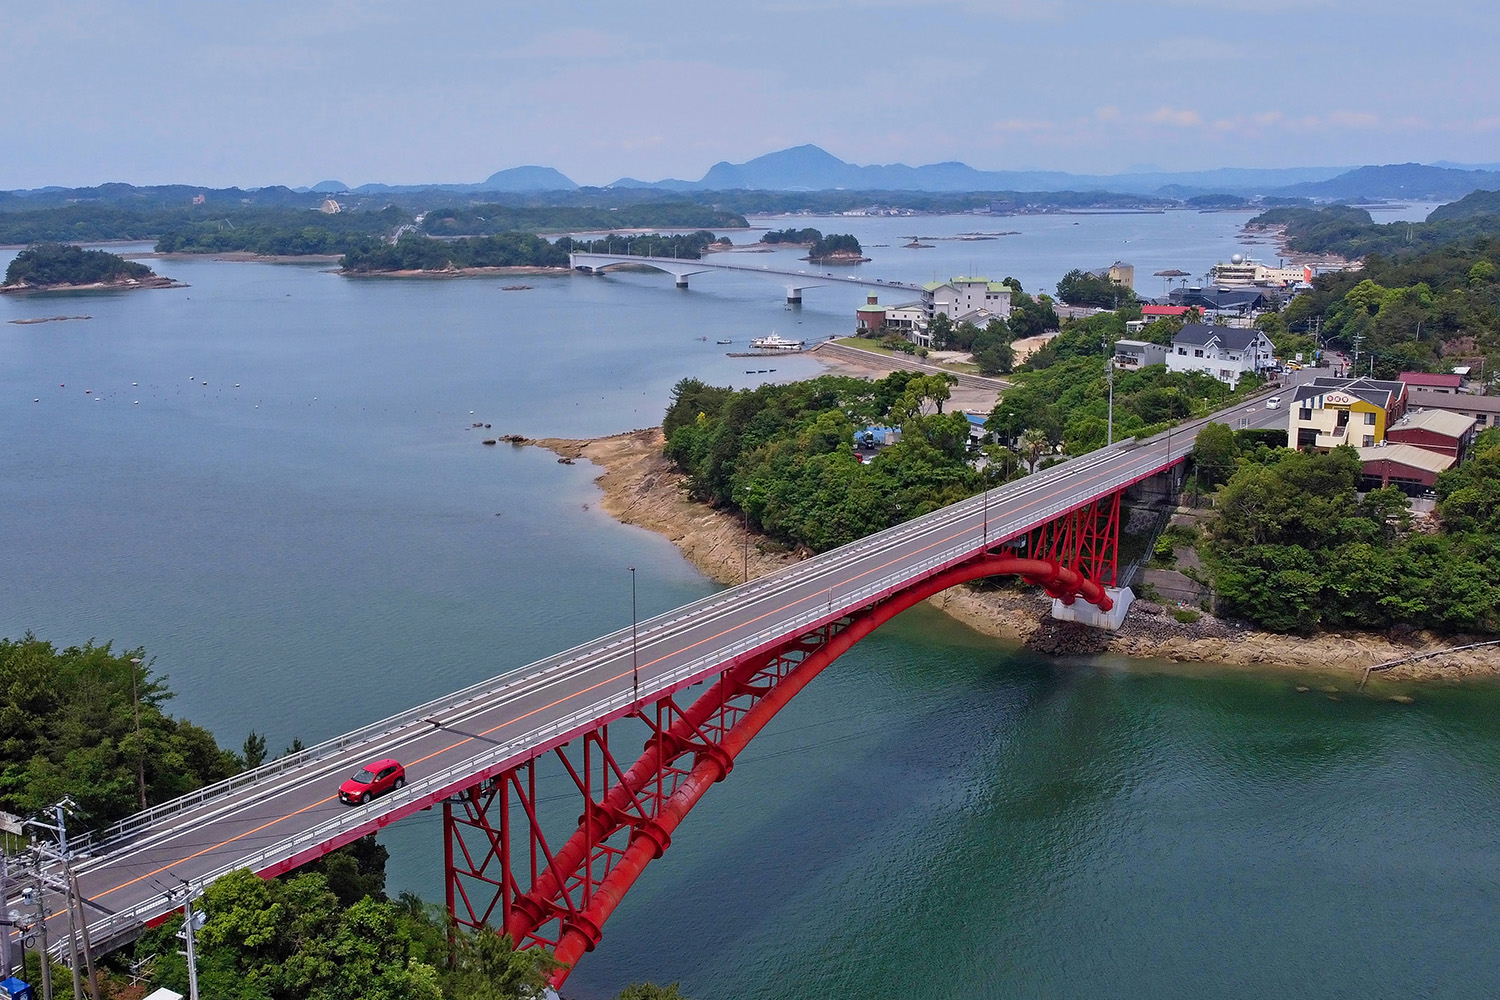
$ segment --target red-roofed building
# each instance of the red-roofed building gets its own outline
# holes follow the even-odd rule
[[[1197,307],[1185,306],[1157,305],[1144,305],[1142,309],[1143,318],[1149,321],[1173,317],[1184,317],[1190,312],[1195,311]]]
[[[1462,386],[1462,377],[1455,373],[1435,373],[1401,372],[1397,379],[1410,387],[1422,387],[1442,391],[1455,392]]]

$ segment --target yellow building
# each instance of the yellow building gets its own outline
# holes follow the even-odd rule
[[[1400,382],[1369,379],[1340,379],[1321,377],[1298,388],[1288,408],[1288,442],[1292,447],[1325,450],[1347,444],[1357,448],[1374,446],[1385,440],[1387,429],[1405,413],[1407,405],[1406,386]]]

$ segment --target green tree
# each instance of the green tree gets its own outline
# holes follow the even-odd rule
[[[1195,472],[1199,482],[1206,486],[1212,486],[1227,481],[1233,472],[1237,449],[1233,431],[1227,424],[1211,422],[1200,431],[1195,441],[1193,453]]]
[[[617,1000],[690,1000],[680,992],[679,984],[675,983],[665,986],[648,983],[632,983],[619,993]]]

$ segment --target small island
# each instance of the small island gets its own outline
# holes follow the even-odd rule
[[[20,252],[7,268],[0,293],[37,292],[64,290],[119,289],[181,287],[180,283],[156,274],[150,267],[104,251],[83,249],[72,244],[46,243],[31,246]]]
[[[840,264],[859,263],[869,260],[862,255],[862,247],[855,236],[848,234],[832,234],[826,235],[811,227],[802,229],[788,229],[768,232],[761,236],[760,242],[769,246],[784,245],[799,245],[809,248],[809,255],[803,259],[816,263],[836,263]]]

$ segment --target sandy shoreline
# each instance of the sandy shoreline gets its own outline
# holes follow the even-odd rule
[[[933,605],[985,635],[1059,655],[1109,653],[1132,658],[1253,668],[1279,668],[1359,679],[1368,667],[1422,650],[1461,644],[1464,639],[1419,633],[1398,638],[1366,633],[1321,633],[1308,639],[1266,633],[1207,615],[1190,625],[1176,621],[1169,609],[1138,600],[1121,631],[1112,635],[1060,625],[1048,617],[1049,601],[1037,591],[956,587],[930,600]],[[523,442],[549,449],[566,460],[587,460],[602,470],[596,480],[603,493],[602,508],[617,520],[651,530],[671,540],[689,561],[714,580],[728,585],[742,582],[747,571],[754,578],[799,561],[811,553],[793,551],[769,539],[745,532],[740,517],[688,500],[682,486],[685,477],[662,455],[663,438],[659,427],[585,440],[548,438]],[[1376,677],[1382,680],[1453,680],[1500,677],[1500,653],[1493,647],[1448,654],[1397,667]]]

